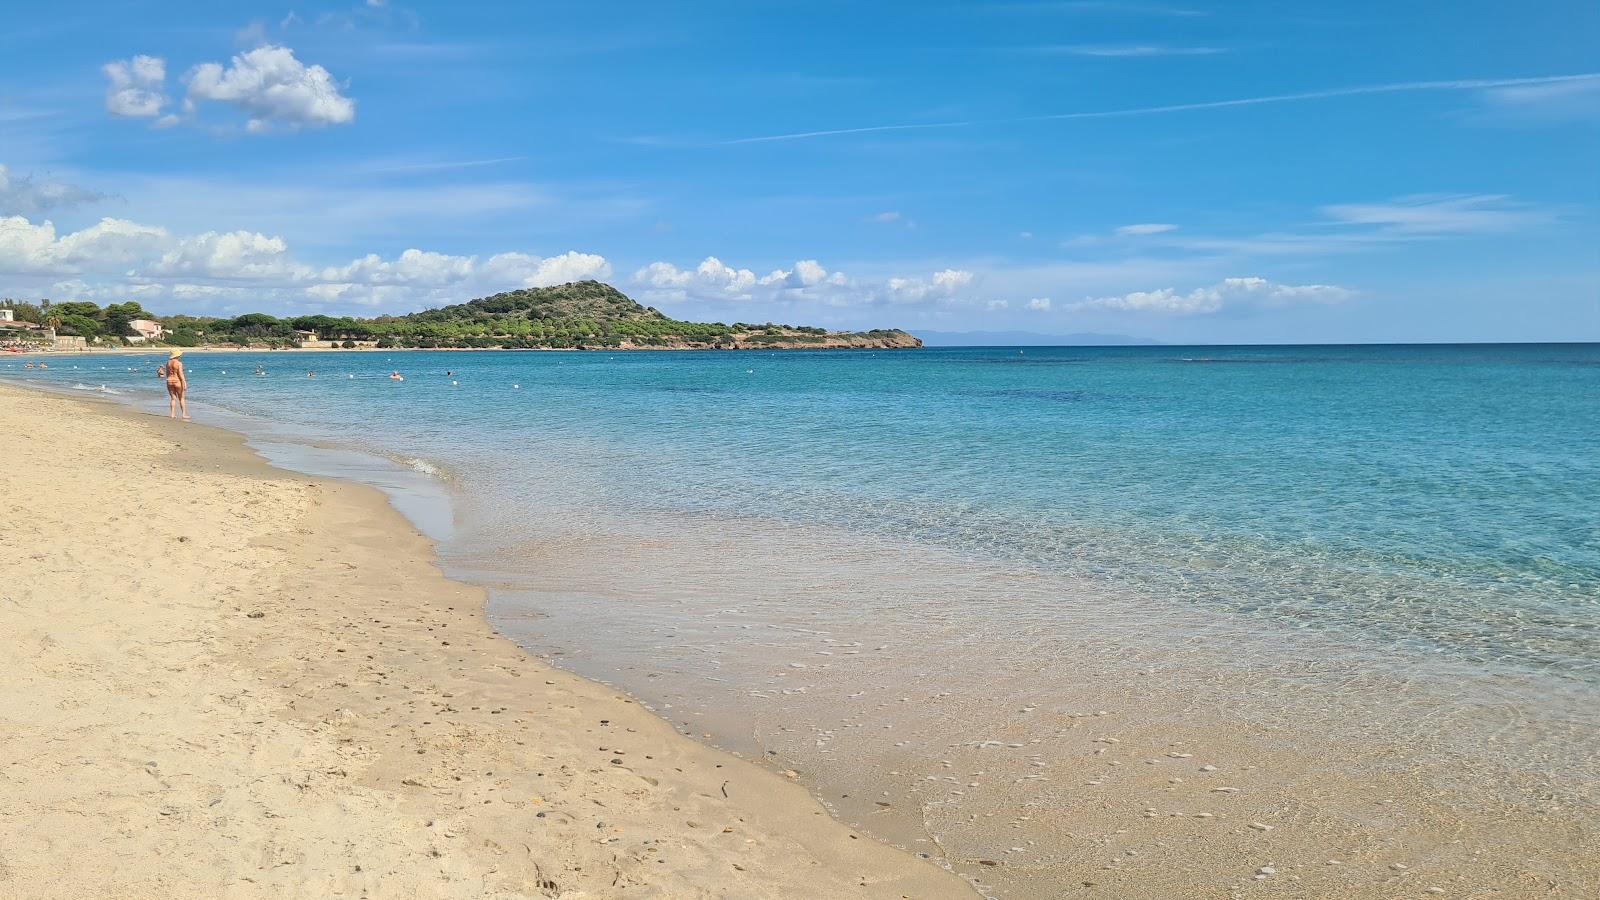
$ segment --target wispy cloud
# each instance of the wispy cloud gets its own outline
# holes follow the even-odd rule
[[[728,145],[786,141],[857,134],[986,126],[1035,122],[1120,118],[1282,103],[1299,102],[1355,96],[1397,93],[1484,90],[1586,82],[1600,84],[1600,73],[1577,74],[1507,79],[1465,79],[1390,83],[1190,103],[1137,107],[1114,110],[1072,112],[982,120],[978,119],[922,123],[906,123],[819,130],[738,138],[719,142]]]
[[[526,155],[470,160],[380,163],[363,167],[362,171],[377,174],[394,174],[434,172],[478,168],[526,160]]]
[[[1176,230],[1180,227],[1174,224],[1162,223],[1137,223],[1118,227],[1114,229],[1115,234],[1122,236],[1138,236],[1158,234]]]
[[[1318,209],[1323,218],[1301,230],[1269,232],[1238,237],[1158,235],[1149,241],[1174,250],[1226,258],[1325,257],[1334,254],[1364,251],[1407,243],[1507,233],[1560,221],[1556,211],[1516,201],[1504,195],[1452,195],[1432,194],[1406,196],[1379,201],[1330,204]]]
[[[1551,222],[1555,216],[1548,211],[1513,203],[1505,195],[1414,195],[1385,202],[1337,204],[1323,207],[1322,212],[1340,224],[1375,227],[1381,232],[1412,235],[1479,234],[1511,231],[1526,226]]]
[[[106,199],[107,195],[78,186],[48,178],[12,174],[7,165],[0,163],[0,215],[22,214],[29,215],[52,210],[69,208]]]
[[[1117,0],[1038,0],[1038,2],[1023,2],[984,4],[982,8],[985,13],[1002,12],[1047,14],[1053,13],[1146,16],[1175,17],[1200,17],[1208,14],[1202,10],[1154,3],[1124,2]]]
[[[1225,48],[1202,46],[1136,45],[1045,45],[1045,46],[1013,48],[1018,52],[1068,55],[1099,58],[1140,58],[1174,56],[1199,56],[1223,54],[1230,51]]]
[[[1483,92],[1482,99],[1489,117],[1503,121],[1530,123],[1600,118],[1600,78],[1540,84],[1505,86]]]

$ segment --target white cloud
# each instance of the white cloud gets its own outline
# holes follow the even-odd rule
[[[1141,223],[1117,227],[1114,231],[1117,236],[1139,236],[1163,233],[1177,230],[1179,226],[1174,224],[1158,223]]]
[[[167,100],[162,91],[165,77],[165,62],[161,58],[144,55],[137,55],[128,60],[117,60],[103,65],[102,71],[109,81],[104,105],[111,115],[123,117],[145,118],[158,116]]]
[[[8,167],[0,163],[0,214],[33,214],[55,208],[68,208],[104,199],[105,195],[66,183],[29,176],[12,175]]]
[[[929,300],[947,300],[955,298],[961,291],[975,281],[975,274],[967,270],[945,269],[933,274],[930,279],[895,277],[888,279],[885,285],[888,301],[899,303],[911,303]]]
[[[985,309],[992,311],[1004,310],[1009,308],[1009,302],[1005,300],[1001,299],[999,300],[990,300],[985,305]]]
[[[1504,195],[1414,195],[1385,202],[1342,204],[1324,206],[1321,211],[1341,224],[1378,227],[1383,232],[1421,235],[1501,232],[1550,221],[1553,216],[1543,211],[1514,204]]]
[[[1069,305],[1070,310],[1105,310],[1151,312],[1186,315],[1214,313],[1228,307],[1274,308],[1300,303],[1337,303],[1349,298],[1353,292],[1337,286],[1316,284],[1306,285],[1291,285],[1275,283],[1259,277],[1226,278],[1217,284],[1183,293],[1171,288],[1090,299]]]
[[[1027,308],[1032,311],[1038,311],[1042,312],[1051,310],[1051,298],[1033,298],[1028,301]]]
[[[926,277],[892,277],[882,280],[861,280],[827,269],[815,260],[800,260],[789,269],[777,269],[759,277],[752,269],[732,267],[713,255],[689,270],[664,261],[653,262],[635,271],[632,282],[641,287],[643,296],[652,301],[716,301],[810,303],[832,306],[849,306],[896,303],[945,302],[956,300],[975,277],[971,272],[945,268]]]
[[[163,229],[114,218],[105,218],[94,225],[59,237],[52,222],[45,221],[37,225],[20,216],[0,218],[0,274],[74,274],[86,271],[107,271],[147,258],[167,244],[170,235]]]
[[[548,258],[514,251],[483,258],[409,249],[390,259],[373,253],[340,265],[317,267],[296,259],[282,238],[249,231],[211,232],[179,237],[159,227],[109,217],[76,233],[58,234],[52,222],[33,223],[21,216],[0,218],[0,274],[19,277],[19,285],[29,276],[45,277],[58,297],[65,292],[90,299],[130,297],[184,301],[272,303],[287,305],[330,302],[385,307],[400,311],[466,300],[514,288],[552,285],[590,278],[609,278],[612,268],[602,256],[571,251]]]
[[[820,297],[830,290],[849,286],[848,279],[841,273],[830,273],[815,260],[800,260],[790,269],[774,270],[765,276],[757,276],[751,269],[735,269],[713,256],[708,257],[692,270],[684,270],[665,262],[654,262],[638,270],[633,277],[635,282],[662,296],[674,299],[703,299],[742,300],[775,299],[787,292],[808,292]]]
[[[204,63],[194,68],[186,77],[189,101],[208,100],[229,104],[249,114],[247,129],[252,133],[263,133],[278,124],[291,128],[349,123],[354,120],[355,102],[343,95],[328,70],[319,65],[304,65],[287,46],[266,45],[234,56],[226,70],[220,63]]]
[[[520,253],[506,253],[492,256],[479,267],[476,277],[500,283],[514,284],[521,287],[543,287],[590,279],[603,280],[611,276],[612,270],[608,261],[600,255],[568,251],[557,256],[544,258]]]
[[[901,213],[894,211],[884,211],[868,217],[868,221],[876,223],[892,223],[901,220]]]
[[[160,256],[139,269],[140,274],[155,277],[181,276],[253,281],[297,282],[309,279],[313,270],[291,259],[284,239],[241,230],[227,233],[208,232],[177,241]]]

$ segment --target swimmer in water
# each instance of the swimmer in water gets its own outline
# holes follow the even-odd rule
[[[253,374],[257,376],[263,376],[265,373],[264,369],[259,365],[257,365],[254,370]]]
[[[388,376],[390,380],[400,381],[404,379],[403,378],[398,371],[392,371]]]
[[[313,378],[316,376],[315,375],[314,371],[308,371],[307,376],[309,378]]]

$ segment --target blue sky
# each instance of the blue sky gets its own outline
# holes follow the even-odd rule
[[[372,3],[216,4],[167,1],[33,5],[0,34],[0,293],[21,298],[138,299],[156,312],[396,313],[522,286],[600,276],[645,302],[686,318],[935,329],[1121,333],[1179,342],[1600,339],[1600,10],[1593,2],[1335,3],[994,2]]]

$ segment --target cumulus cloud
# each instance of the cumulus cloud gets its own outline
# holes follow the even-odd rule
[[[329,301],[402,310],[462,301],[509,289],[550,285],[591,278],[609,278],[612,269],[603,256],[572,251],[548,257],[512,251],[483,258],[409,249],[390,259],[373,253],[340,265],[315,266],[295,258],[283,238],[244,230],[179,236],[162,228],[110,217],[76,232],[59,234],[51,221],[34,223],[21,216],[0,218],[0,275],[48,277],[55,293],[97,299],[134,296],[155,299],[316,304]]]
[[[513,284],[519,287],[544,287],[591,279],[604,280],[611,276],[612,270],[609,263],[603,256],[572,251],[551,257],[542,257],[519,253],[505,253],[489,257],[478,270],[478,277],[501,283]]]
[[[1115,234],[1119,236],[1139,236],[1157,234],[1176,230],[1179,226],[1174,224],[1158,223],[1142,223],[1122,226],[1115,229]]]
[[[355,102],[343,95],[329,71],[320,65],[304,65],[287,46],[266,45],[234,56],[226,69],[220,63],[204,63],[195,67],[185,78],[189,101],[215,101],[233,106],[248,114],[247,129],[254,133],[266,132],[276,125],[292,128],[350,123],[355,117]]]
[[[102,72],[109,81],[104,104],[108,112],[118,117],[146,118],[158,116],[167,100],[163,92],[165,73],[165,61],[159,57],[136,55],[130,59],[113,61],[102,66]]]
[[[965,288],[974,283],[975,275],[968,270],[945,269],[934,273],[929,279],[896,277],[888,279],[886,284],[888,299],[892,302],[905,303],[929,300],[945,300],[954,298]]]
[[[1130,293],[1118,296],[1094,298],[1069,305],[1072,310],[1105,310],[1147,312],[1185,315],[1214,313],[1224,309],[1241,307],[1270,308],[1303,303],[1338,303],[1349,298],[1353,292],[1340,287],[1320,284],[1294,285],[1275,283],[1259,277],[1226,278],[1215,285],[1195,289],[1185,293],[1172,288]]]
[[[692,268],[681,268],[669,262],[655,261],[635,271],[633,281],[652,302],[672,301],[807,302],[837,306],[950,301],[958,298],[975,277],[971,272],[945,268],[926,277],[893,277],[878,280],[854,279],[842,272],[830,271],[815,260],[799,260],[790,269],[776,269],[763,276],[748,268],[734,268],[713,255]]]
[[[799,260],[789,269],[776,269],[761,277],[749,269],[733,268],[712,255],[692,269],[681,269],[668,262],[653,262],[634,273],[634,281],[656,295],[672,299],[701,299],[734,300],[780,299],[786,293],[797,292],[818,299],[850,286],[850,280],[841,273],[831,273],[815,260]]]
[[[166,245],[170,237],[164,229],[115,218],[105,218],[94,225],[59,237],[54,226],[49,220],[34,226],[25,216],[0,217],[0,274],[75,274],[80,272],[113,270],[150,257]]]
[[[1051,310],[1051,298],[1033,298],[1028,301],[1027,306],[1029,310],[1042,312]]]
[[[0,215],[13,214],[32,214],[58,208],[68,208],[105,199],[105,195],[73,185],[57,181],[13,174],[6,165],[0,163]]]
[[[183,276],[245,281],[300,281],[310,277],[311,269],[293,261],[282,238],[243,230],[225,233],[209,232],[176,241],[159,257],[140,267],[140,274],[155,277]]]

